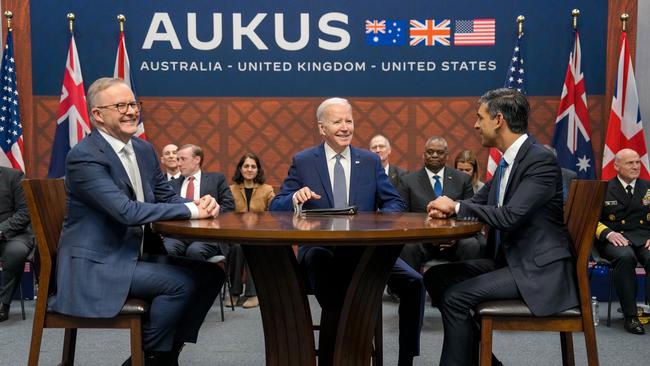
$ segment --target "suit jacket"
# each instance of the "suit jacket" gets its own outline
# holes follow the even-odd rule
[[[200,197],[209,194],[217,201],[220,206],[220,212],[227,212],[234,211],[235,207],[235,203],[229,187],[226,182],[225,176],[221,173],[209,173],[201,172],[200,191]],[[169,181],[176,194],[181,195],[181,188],[183,183],[186,178],[182,175],[181,178]]]
[[[357,206],[359,211],[374,211],[377,207],[380,211],[395,212],[400,212],[404,210],[404,204],[398,193],[389,180],[377,155],[368,151],[350,146],[351,163],[349,204]],[[270,211],[293,211],[292,197],[295,192],[306,186],[321,196],[319,200],[311,199],[303,205],[303,209],[324,208],[334,208],[334,201],[324,147],[324,143],[317,146],[309,148],[295,155],[287,177],[284,181],[279,192],[272,201]]]
[[[395,188],[397,188],[402,177],[406,174],[408,174],[408,171],[397,166],[390,164],[389,165],[388,172],[388,176],[391,183]]]
[[[248,206],[250,206],[250,212],[257,212],[268,211],[271,202],[275,194],[272,186],[265,184],[254,184],[250,205],[247,205],[245,189],[243,182],[242,184],[234,184],[230,186],[230,189],[234,198],[235,204],[235,212],[248,212]]]
[[[497,207],[497,190],[492,180],[471,199],[461,202],[458,217],[474,217],[501,231],[501,244],[510,270],[523,299],[535,315],[543,316],[552,314],[578,305],[577,287],[575,275],[575,261],[571,243],[563,218],[562,180],[560,168],[554,154],[541,145],[536,144],[534,138],[530,137],[523,143],[515,158],[510,173],[502,206]],[[495,242],[494,230],[490,230],[488,238],[488,252],[494,254]]]
[[[406,210],[410,212],[427,212],[427,207],[428,203],[436,198],[430,179],[426,170],[423,167],[421,170],[403,176],[398,187],[399,192],[406,205]],[[453,168],[445,167],[445,175],[443,181],[443,195],[455,200],[470,199],[474,194],[470,176]]]
[[[57,293],[49,301],[50,308],[56,312],[85,317],[113,317],[120,311],[128,295],[132,276],[138,260],[144,234],[142,226],[158,220],[188,219],[192,216],[185,204],[186,200],[176,195],[161,171],[157,156],[151,144],[136,137],[131,139],[140,172],[145,202],[138,202],[130,180],[119,158],[110,145],[97,131],[93,130],[91,134],[85,138],[70,151],[66,160],[65,184],[67,196],[66,214],[59,244],[56,280]]]
[[[620,232],[630,241],[630,245],[637,246],[643,246],[650,237],[650,181],[637,178],[632,198],[628,199],[627,194],[617,177],[609,180],[604,204],[602,209],[601,218],[597,232],[598,239],[607,244],[606,236],[613,231]]]
[[[28,241],[31,237],[30,218],[27,206],[25,201],[23,189],[21,183],[23,177],[23,173],[15,169],[4,167],[0,167],[0,231],[2,235],[0,238],[0,243],[5,239],[13,239],[17,237]]]

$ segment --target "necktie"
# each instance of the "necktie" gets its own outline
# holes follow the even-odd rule
[[[442,194],[442,185],[440,180],[440,176],[436,175],[432,176],[435,180],[434,187],[433,186],[434,190],[435,197],[440,197]]]
[[[497,207],[502,205],[503,198],[500,197],[501,186],[501,182],[503,175],[504,170],[507,168],[508,164],[506,160],[502,158],[500,161],[498,169],[496,173],[495,180],[495,187],[497,194]],[[497,229],[495,231],[495,247],[494,258],[496,259],[499,253],[501,242],[501,231]]]
[[[334,204],[335,208],[342,208],[347,206],[347,196],[346,179],[344,170],[342,165],[340,161],[341,155],[339,154],[335,156],[336,160],[334,165],[333,184],[333,188]]]
[[[137,201],[144,202],[144,197],[141,179],[135,158],[134,152],[131,146],[125,145],[121,151],[125,159],[127,175],[128,175],[135,193]]]
[[[190,176],[189,178],[188,176],[188,184],[186,188],[186,191],[185,198],[192,200],[194,200],[194,176]]]
[[[626,191],[627,193],[628,199],[631,199],[633,195],[633,189],[631,185],[627,185],[626,187]]]

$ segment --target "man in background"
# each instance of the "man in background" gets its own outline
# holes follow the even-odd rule
[[[178,146],[174,144],[168,144],[163,148],[161,152],[160,161],[163,166],[165,170],[165,174],[168,181],[174,179],[180,178],[181,174],[178,165],[178,161],[177,156]]]
[[[404,169],[389,163],[389,157],[392,151],[390,141],[384,136],[379,134],[373,137],[370,142],[369,149],[380,157],[381,164],[392,185],[396,188],[398,187],[401,177],[408,172]]]

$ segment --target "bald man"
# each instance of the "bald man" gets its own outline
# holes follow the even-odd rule
[[[636,270],[637,261],[641,263],[645,269],[646,275],[646,298],[650,290],[650,180],[639,179],[641,167],[641,160],[638,153],[630,149],[622,149],[615,155],[614,167],[618,175],[609,181],[607,192],[596,234],[596,247],[602,257],[608,259],[612,263],[614,283],[625,319],[624,324],[625,330],[633,334],[644,334],[645,330],[637,317],[636,295],[637,291]]]
[[[397,189],[402,176],[408,173],[408,171],[399,167],[389,163],[389,157],[392,151],[390,141],[385,136],[378,134],[373,137],[370,142],[369,147],[370,150],[378,155],[385,172],[387,174],[392,185]]]
[[[174,144],[168,144],[163,148],[161,152],[160,161],[165,170],[165,176],[168,181],[180,178],[181,174],[178,163],[177,153],[178,149],[178,146]]]

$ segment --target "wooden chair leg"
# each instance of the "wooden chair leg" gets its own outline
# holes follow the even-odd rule
[[[491,366],[492,356],[492,343],[493,323],[491,318],[487,317],[483,317],[481,320],[481,328],[480,351],[480,366]]]
[[[224,311],[224,307],[225,293],[224,295],[225,287],[225,282],[222,286],[219,296],[220,301],[220,305],[221,321],[224,322],[225,320]]]
[[[382,315],[380,312],[375,329],[374,340],[373,366],[383,366],[383,332]]]
[[[131,366],[144,366],[144,355],[142,341],[142,335],[141,318],[137,316],[130,320],[131,353]]]
[[[70,366],[74,365],[75,350],[76,344],[77,328],[66,328],[64,335],[64,341],[62,359],[62,366]]]
[[[34,318],[34,322],[32,332],[29,355],[28,366],[37,366],[39,362],[41,342],[42,341],[44,321],[44,315],[35,312]]]
[[[597,345],[595,329],[593,324],[583,324],[583,329],[584,333],[586,350],[588,363],[588,366],[599,366]]]
[[[573,343],[572,332],[560,332],[561,347],[562,353],[562,362],[563,366],[574,366],[575,364],[574,352]]]

